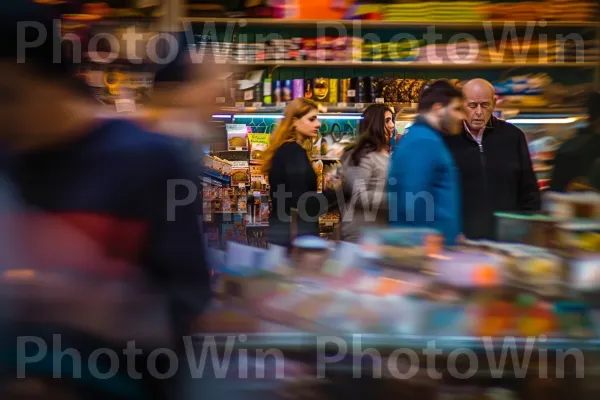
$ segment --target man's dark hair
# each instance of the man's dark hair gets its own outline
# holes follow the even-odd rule
[[[59,42],[60,34],[58,22],[60,16],[56,13],[56,9],[48,5],[36,3],[31,0],[20,0],[18,1],[2,1],[0,8],[0,34],[3,39],[0,52],[0,59],[11,62],[18,63],[37,73],[51,75],[57,78],[64,78],[72,76],[73,69],[71,63],[66,62],[65,53],[55,60],[55,51],[58,55],[58,49],[53,48]],[[39,38],[43,38],[44,32],[46,36],[44,41],[37,46],[33,46],[29,48],[23,48],[25,43],[35,42]]]
[[[421,93],[419,101],[418,110],[420,112],[425,112],[430,111],[435,104],[439,103],[443,105],[444,107],[451,103],[454,98],[462,99],[464,98],[462,92],[454,85],[447,80],[441,79],[442,80],[437,80],[430,84],[425,86]]]
[[[595,123],[600,120],[600,92],[594,92],[590,94],[587,100],[587,110],[589,121],[589,123]]]
[[[77,76],[78,66],[73,61],[72,49],[68,45],[68,40],[61,42],[60,23],[60,15],[57,8],[51,5],[37,3],[31,0],[21,0],[17,1],[0,1],[0,36],[2,40],[0,47],[0,60],[4,61],[13,62],[33,74],[68,87],[85,96],[89,97],[93,96],[93,90],[82,77]],[[43,37],[45,31],[45,40],[38,45],[23,49],[24,43],[32,43]]]

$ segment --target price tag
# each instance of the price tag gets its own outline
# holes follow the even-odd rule
[[[249,90],[244,92],[244,100],[249,101],[254,99],[254,92],[251,90]]]
[[[249,167],[249,163],[246,161],[234,161],[230,164],[232,164],[232,169],[244,169]]]
[[[245,189],[246,185],[246,183],[238,183],[238,187],[244,189]]]
[[[259,108],[263,106],[263,103],[261,102],[253,102],[252,105],[252,107],[257,108]]]
[[[364,103],[357,103],[356,102],[355,107],[358,109],[364,109]]]
[[[261,197],[261,192],[259,191],[254,191],[253,194],[254,197]]]
[[[337,107],[341,108],[345,108],[348,107],[347,103],[345,102],[339,102],[341,103],[337,103]]]
[[[376,101],[374,101],[378,104],[382,104],[385,103],[385,99],[383,98],[376,98]]]
[[[356,97],[356,91],[352,89],[351,89],[347,91],[347,96],[350,97]]]
[[[268,134],[249,134],[248,137],[250,141],[253,145],[258,144],[263,144],[268,146],[269,145],[270,135]]]

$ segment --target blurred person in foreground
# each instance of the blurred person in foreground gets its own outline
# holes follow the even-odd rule
[[[346,149],[341,159],[342,166],[339,173],[344,191],[344,205],[341,210],[342,218],[341,240],[355,242],[359,240],[361,229],[371,226],[388,226],[387,182],[390,154],[390,141],[394,131],[394,114],[391,108],[382,104],[375,104],[368,107],[363,113],[359,126],[359,139],[357,143]]]
[[[453,155],[460,172],[462,209],[464,235],[470,239],[496,239],[495,212],[538,211],[541,207],[539,187],[533,169],[525,134],[517,127],[492,115],[496,105],[495,90],[491,83],[482,79],[475,79],[468,82],[462,87],[467,115],[461,134],[445,137],[446,142]]]
[[[562,144],[558,150],[554,161],[555,165],[552,174],[550,186],[550,191],[561,192],[566,192],[578,182],[585,180],[592,171],[592,166],[600,156],[600,93],[594,92],[588,99],[587,103],[588,125],[584,128],[578,131],[576,135]]]
[[[600,193],[600,158],[597,158],[591,167],[588,176],[588,182],[592,190],[593,190]]]
[[[460,203],[458,174],[451,154],[445,144],[443,136],[460,134],[465,115],[462,93],[447,80],[439,80],[424,88],[419,101],[418,109],[419,115],[396,146],[392,155],[389,174],[389,221],[391,226],[425,227],[437,230],[444,236],[446,245],[453,245],[461,232],[460,225]]]
[[[269,243],[285,247],[290,247],[292,241],[291,232],[292,227],[291,212],[293,208],[298,210],[297,236],[309,235],[318,236],[318,216],[320,209],[320,205],[317,195],[317,176],[311,164],[310,153],[312,146],[312,142],[317,136],[321,125],[318,118],[319,106],[314,101],[299,97],[288,104],[284,112],[284,117],[273,134],[269,146],[263,155],[264,162],[263,171],[268,174],[272,203],[269,221]]]
[[[17,336],[36,336],[48,349],[41,355],[35,343],[17,358],[3,359],[4,397],[20,398],[18,387],[29,380],[14,380],[17,366],[30,357],[24,373],[31,380],[40,380],[23,392],[39,391],[37,398],[63,398],[62,388],[67,388],[69,398],[86,399],[164,398],[171,380],[159,381],[157,374],[149,374],[153,362],[159,374],[168,371],[171,361],[163,355],[152,361],[149,353],[158,347],[181,352],[192,321],[203,312],[210,299],[210,283],[198,221],[201,210],[200,198],[196,200],[199,170],[176,138],[150,133],[125,120],[102,120],[98,118],[100,104],[89,94],[85,85],[75,78],[68,62],[53,62],[57,31],[45,6],[25,0],[3,4],[0,20],[0,30],[5,41],[0,54],[0,91],[3,100],[0,109],[0,141],[8,156],[5,167],[19,205],[2,211],[2,220],[14,227],[10,239],[12,254],[1,253],[3,305],[10,307],[11,314],[2,333],[2,349],[15,351]],[[42,44],[25,52],[25,62],[17,63],[18,45],[17,26],[20,21],[36,21],[45,27],[49,36]],[[53,354],[70,348],[76,350],[83,370],[79,377],[77,366],[69,355],[63,356],[60,370]],[[90,357],[97,349],[112,349],[119,360]],[[135,341],[134,361],[124,353],[130,341]],[[104,373],[108,370],[118,372],[109,379],[100,379],[94,368]],[[38,32],[33,29],[24,34],[28,41],[36,40]],[[173,184],[174,180],[185,180],[187,186]],[[52,341],[59,334],[60,343]]]

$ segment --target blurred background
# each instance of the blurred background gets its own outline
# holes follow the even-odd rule
[[[285,349],[287,380],[273,379],[279,366],[269,363],[265,381],[232,377],[192,383],[188,399],[203,391],[244,398],[270,395],[282,398],[347,398],[386,397],[466,399],[597,398],[598,316],[600,207],[595,196],[546,198],[546,212],[563,223],[552,233],[560,236],[560,246],[551,247],[548,215],[528,218],[506,216],[505,243],[471,243],[431,260],[425,250],[426,232],[390,231],[375,233],[367,240],[381,252],[368,258],[364,248],[338,242],[340,212],[334,209],[319,218],[320,242],[297,242],[292,258],[266,245],[271,207],[268,178],[262,171],[262,156],[288,102],[301,97],[313,99],[322,106],[320,131],[309,154],[318,177],[319,191],[326,191],[337,174],[344,148],[357,140],[357,125],[366,106],[384,102],[395,110],[395,142],[415,120],[420,90],[430,81],[444,77],[459,85],[472,78],[485,78],[494,84],[497,98],[496,116],[508,120],[525,131],[539,188],[548,190],[557,149],[588,123],[587,98],[600,88],[600,47],[599,2],[559,0],[517,1],[188,0],[39,1],[55,8],[61,15],[61,31],[68,49],[75,37],[82,43],[82,61],[76,71],[94,94],[100,118],[128,118],[153,130],[188,139],[202,173],[202,228],[213,278],[216,304],[195,326],[200,342],[204,331],[257,334],[249,340],[256,346],[275,346]],[[571,364],[561,370],[568,378],[493,380],[485,367],[473,379],[461,383],[448,376],[435,382],[420,375],[401,385],[394,379],[356,382],[349,378],[346,359],[325,383],[314,380],[313,342],[298,332],[334,333],[347,340],[356,331],[371,334],[367,343],[380,350],[407,343],[417,348],[432,336],[445,345],[441,360],[458,344],[477,350],[481,336],[549,336],[552,351],[584,347],[589,365],[585,380],[577,381]],[[210,62],[177,61],[166,71],[156,58],[168,54],[168,46],[156,43],[156,33],[176,32],[177,42]],[[417,249],[419,259],[411,265],[391,249]],[[234,358],[237,366],[255,358],[244,355]],[[109,33],[114,41],[92,39]]]

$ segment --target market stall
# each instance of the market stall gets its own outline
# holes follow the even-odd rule
[[[385,398],[403,391],[419,398],[543,398],[592,397],[597,391],[593,384],[600,343],[598,296],[600,256],[599,225],[600,200],[597,195],[552,195],[548,201],[549,214],[544,216],[498,215],[500,219],[522,233],[521,243],[483,242],[466,241],[451,249],[441,247],[442,242],[437,232],[423,229],[388,229],[366,230],[359,244],[335,243],[308,237],[297,238],[290,256],[281,248],[258,249],[230,242],[225,253],[214,252],[217,275],[215,288],[219,301],[200,329],[209,329],[221,348],[280,354],[287,359],[301,360],[313,369],[307,374],[321,374],[335,381],[345,374],[367,378],[368,383],[353,383],[376,389]],[[548,248],[533,244],[548,243]],[[204,333],[196,338],[204,341]]]
[[[226,124],[230,141],[236,135],[240,141],[245,131],[247,147],[235,147],[228,141],[226,152],[213,151],[211,155],[225,162],[236,162],[236,176],[247,174],[247,194],[259,199],[264,208],[268,202],[268,183],[260,171],[260,153],[251,154],[251,135],[272,133],[288,101],[298,97],[306,97],[318,101],[323,107],[321,132],[312,152],[316,171],[324,176],[320,180],[326,188],[328,177],[335,173],[344,146],[355,140],[357,123],[363,110],[371,103],[385,103],[396,110],[396,132],[401,136],[414,119],[420,90],[430,80],[444,78],[460,83],[473,78],[485,78],[494,84],[497,96],[496,116],[510,121],[526,133],[539,186],[547,191],[552,171],[554,155],[561,143],[586,124],[584,104],[588,94],[597,88],[599,72],[596,22],[591,17],[597,13],[596,3],[578,2],[567,12],[562,12],[565,4],[555,1],[543,1],[520,4],[493,1],[489,2],[390,4],[343,2],[339,4],[275,3],[258,2],[257,8],[245,9],[224,6],[209,17],[202,17],[191,4],[185,21],[195,34],[199,46],[216,48],[230,63],[249,66],[253,70],[245,74],[232,75],[222,99],[222,110],[213,117]],[[255,225],[256,206],[251,217],[247,209],[239,209],[223,223],[221,211],[231,213],[228,209],[218,209],[213,202],[204,216],[211,236],[220,238],[219,246],[225,247],[224,237],[243,243],[249,242],[243,224]],[[321,220],[321,237],[330,237],[340,216],[332,212]],[[307,15],[334,15],[339,17],[325,20]],[[259,222],[266,231],[265,219],[261,216]],[[258,181],[261,190],[250,189]],[[291,16],[284,11],[297,10]],[[431,31],[438,37],[432,41]]]

